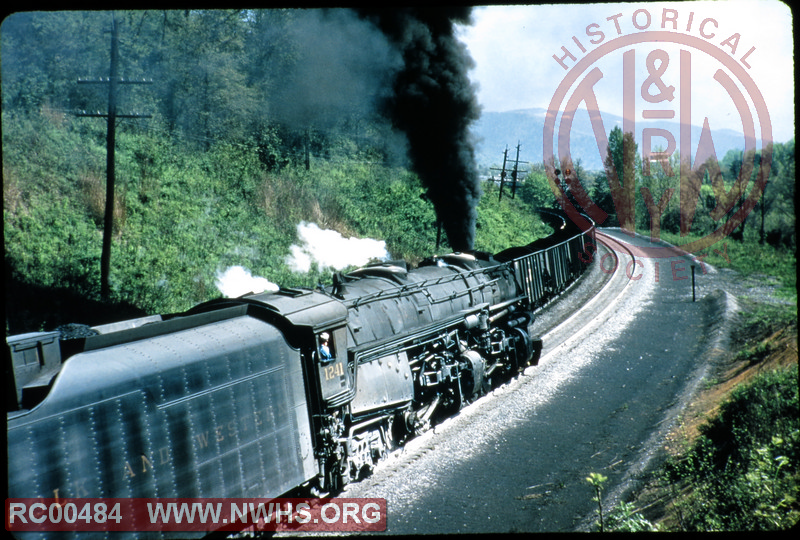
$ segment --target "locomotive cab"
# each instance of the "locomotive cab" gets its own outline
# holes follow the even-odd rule
[[[355,377],[348,361],[348,342],[346,326],[348,313],[346,307],[338,300],[320,292],[304,289],[283,289],[277,292],[248,295],[226,302],[244,302],[264,308],[263,317],[282,330],[283,334],[294,347],[302,351],[309,378],[308,391],[317,394],[320,410],[341,405],[349,400],[354,393]],[[327,341],[323,349],[323,338]]]
[[[315,367],[320,387],[320,393],[323,403],[329,404],[343,394],[347,394],[353,385],[353,377],[348,366],[347,351],[347,342],[346,327],[342,326],[338,328],[329,329],[316,333],[317,348],[313,354]]]

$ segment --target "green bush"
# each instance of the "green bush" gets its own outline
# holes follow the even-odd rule
[[[4,234],[6,265],[11,264],[16,277],[46,287],[67,288],[84,292],[88,295],[96,295],[99,291],[99,277],[98,273],[101,247],[101,235],[91,220],[77,208],[75,203],[64,197],[35,194],[30,196],[28,204],[17,206],[14,212],[5,211]]]
[[[669,460],[665,468],[664,480],[668,485],[691,486],[689,493],[679,497],[675,503],[683,530],[693,531],[782,530],[795,526],[800,520],[800,507],[796,498],[800,473],[800,419],[798,407],[798,371],[796,366],[765,373],[748,384],[737,387],[712,420],[701,429],[701,435],[690,452],[681,458]]]
[[[798,406],[797,368],[793,370],[768,372],[758,377],[751,383],[734,389],[728,401],[722,404],[716,417],[700,428],[701,434],[710,441],[713,452],[711,458],[718,468],[735,473],[740,472],[739,467],[746,467],[754,451],[771,442],[773,437],[789,437],[799,428],[800,416]],[[787,448],[792,454],[792,458],[797,460],[796,449]]]
[[[631,532],[635,533],[642,532],[655,532],[659,530],[658,526],[653,524],[638,512],[637,512],[633,503],[629,503],[621,502],[607,514],[605,525],[607,531],[614,532]]]
[[[497,192],[488,185],[478,207],[478,218],[475,244],[477,249],[492,253],[497,253],[509,247],[525,245],[535,240],[552,234],[552,229],[542,223],[534,212],[536,201],[529,202],[521,196],[512,199],[509,193],[505,193],[501,200]]]

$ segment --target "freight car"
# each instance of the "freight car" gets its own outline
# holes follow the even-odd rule
[[[337,273],[331,286],[316,290],[288,289],[208,302],[180,315],[146,317],[92,328],[82,338],[64,339],[55,331],[7,338],[13,399],[7,416],[9,497],[277,497],[300,486],[332,493],[364,473],[393,448],[538,361],[542,343],[529,335],[533,312],[579,276],[589,260],[581,256],[593,240],[594,228],[582,232],[555,214],[546,214],[558,231],[549,239],[494,255],[479,252],[457,253],[430,258],[412,270],[403,262],[376,263],[343,275]],[[320,355],[320,340],[325,337],[330,354]]]

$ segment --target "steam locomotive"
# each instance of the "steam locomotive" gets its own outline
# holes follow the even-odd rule
[[[40,332],[6,338],[16,402],[7,416],[9,497],[277,497],[301,486],[333,493],[368,470],[387,452],[539,360],[542,342],[529,336],[534,311],[578,278],[588,263],[594,229],[580,230],[554,214],[546,214],[558,230],[552,237],[492,255],[480,252],[458,253],[429,258],[413,270],[400,261],[373,264],[334,278],[331,286],[314,290],[284,288],[279,291],[211,301],[178,315],[152,316],[92,328],[86,336],[66,340],[56,332]],[[326,338],[328,350],[320,351],[320,338]]]

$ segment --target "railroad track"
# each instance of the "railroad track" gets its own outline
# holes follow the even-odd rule
[[[663,303],[664,289],[684,284],[640,278],[651,265],[641,259],[651,247],[643,237],[638,248],[618,230],[597,231],[594,262],[580,281],[537,314],[536,328],[545,341],[540,365],[526,369],[524,376],[511,380],[408,444],[377,467],[372,476],[348,487],[344,496],[386,498],[388,507],[387,534],[433,534],[571,531],[593,517],[590,488],[584,481],[588,471],[601,471],[610,477],[609,493],[626,489],[632,475],[646,466],[663,421],[672,417],[676,400],[681,400],[683,383],[697,379],[695,358],[706,348],[697,348],[694,336],[683,344],[671,341],[676,331],[653,326],[674,324],[676,317],[656,318],[660,310],[702,311],[697,304],[667,296],[671,302]],[[649,329],[654,340],[668,339],[669,352],[663,344],[650,343]]]
[[[559,364],[566,365],[570,349],[578,346],[581,338],[595,330],[614,316],[616,305],[624,296],[632,281],[626,273],[626,267],[635,257],[626,244],[604,233],[597,231],[598,250],[594,255],[595,261],[581,282],[543,309],[545,321],[536,327],[543,335],[544,349],[538,366],[527,367],[522,376],[502,385],[463,409],[460,413],[395,450],[377,466],[372,475],[357,483],[349,485],[341,496],[350,497],[384,497],[392,500],[393,504],[413,502],[415,491],[424,489],[417,484],[436,482],[425,474],[417,476],[412,470],[436,454],[445,455],[455,468],[461,458],[466,460],[471,450],[463,447],[464,437],[458,434],[472,434],[486,430],[486,426],[498,426],[472,441],[475,446],[481,438],[492,439],[509,418],[524,418],[535,402],[548,400],[552,389],[566,379]],[[563,304],[581,307],[567,316],[557,314]],[[543,388],[539,388],[539,382],[551,378],[556,379],[554,383],[544,383]],[[592,280],[602,280],[602,286],[593,286]],[[406,475],[406,482],[396,479],[395,475]],[[515,409],[510,415],[506,408]],[[507,402],[516,402],[508,408]],[[606,264],[605,270],[601,269],[601,264]]]
[[[616,302],[623,297],[626,289],[632,282],[629,276],[635,263],[635,254],[628,245],[599,230],[596,231],[597,251],[593,254],[594,263],[584,280],[605,282],[596,292],[590,286],[584,294],[578,293],[579,298],[571,300],[569,291],[565,297],[556,302],[552,309],[564,311],[560,304],[579,304],[580,306],[568,315],[551,317],[548,312],[547,318],[554,321],[544,320],[537,330],[542,336],[544,344],[540,364],[545,363],[584,334],[583,330],[589,330],[588,326],[595,327],[608,318],[603,316],[613,312]]]

